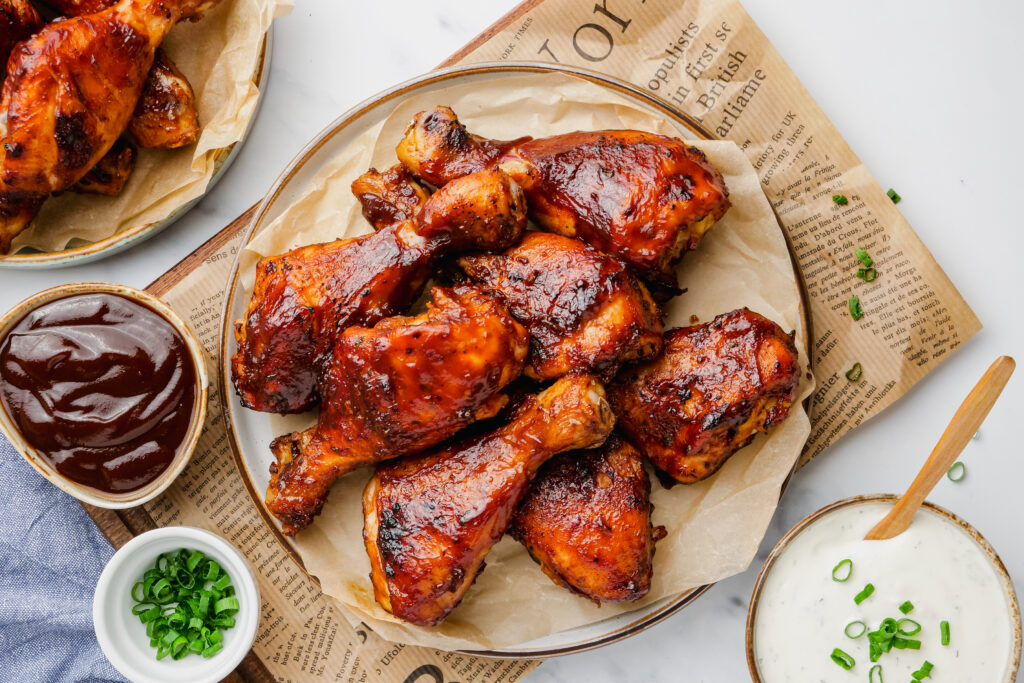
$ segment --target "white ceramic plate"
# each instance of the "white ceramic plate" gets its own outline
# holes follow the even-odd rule
[[[557,73],[581,78],[595,83],[672,122],[684,138],[711,139],[698,124],[632,86],[608,76],[577,68],[527,63],[495,63],[458,67],[430,73],[387,90],[358,105],[331,124],[304,149],[281,175],[259,207],[245,238],[246,243],[301,196],[312,179],[338,152],[367,130],[387,117],[408,95],[438,92],[442,101],[445,87],[519,76],[525,73]],[[239,471],[257,507],[281,544],[301,565],[302,559],[295,546],[280,531],[280,524],[264,507],[264,493],[269,482],[269,466],[272,460],[268,445],[278,434],[273,432],[268,415],[242,408],[230,383],[230,359],[235,350],[232,321],[242,319],[249,296],[240,279],[237,260],[227,287],[221,340],[222,396],[229,439]],[[704,586],[597,623],[555,634],[508,649],[477,652],[473,654],[500,657],[548,657],[591,649],[620,640],[651,626],[686,606],[711,586]]]
[[[203,193],[199,196],[176,208],[164,220],[129,227],[103,240],[72,246],[56,252],[42,252],[34,250],[22,250],[14,254],[0,255],[0,268],[21,269],[50,269],[74,266],[104,258],[121,252],[144,241],[171,225],[191,209],[208,193],[212,190],[234,160],[249,134],[261,104],[269,75],[273,41],[271,27],[264,39],[264,46],[254,73],[254,79],[258,89],[256,105],[240,141],[218,150],[215,162],[215,171]]]

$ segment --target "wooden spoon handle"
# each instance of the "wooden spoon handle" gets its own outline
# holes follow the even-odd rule
[[[897,502],[890,512],[865,536],[865,540],[879,540],[895,537],[908,528],[917,510],[937,483],[948,470],[977,431],[1002,391],[1014,370],[1016,362],[1009,356],[1000,356],[989,368],[960,406],[924,465],[906,492]]]

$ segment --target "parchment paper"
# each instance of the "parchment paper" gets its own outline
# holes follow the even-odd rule
[[[801,403],[814,386],[805,372],[789,420],[732,457],[716,476],[698,484],[667,490],[653,486],[654,522],[666,526],[669,536],[658,543],[651,594],[638,603],[595,605],[552,583],[517,543],[506,537],[487,556],[487,567],[451,616],[440,627],[420,628],[398,622],[374,603],[362,533],[361,492],[370,473],[367,469],[344,478],[335,485],[322,516],[295,541],[308,571],[319,579],[322,589],[387,640],[447,649],[509,646],[603,619],[742,571],[753,558],[778,501],[781,484],[797,460],[811,427]],[[352,179],[371,165],[383,168],[396,162],[394,147],[415,112],[443,103],[452,106],[471,131],[488,137],[505,138],[604,128],[633,128],[677,136],[681,133],[667,121],[593,84],[571,77],[529,75],[461,86],[407,99],[388,118],[355,141],[314,179],[306,193],[253,240],[243,261],[246,287],[252,289],[252,264],[258,256],[280,252],[294,246],[360,234],[370,231],[349,188]],[[737,146],[730,142],[696,142],[726,179],[733,207],[709,233],[697,251],[686,256],[679,268],[681,285],[689,291],[667,304],[667,328],[689,325],[691,314],[706,322],[719,313],[746,306],[779,322],[787,330],[797,330],[797,348],[806,349],[806,331],[801,328],[801,299],[785,241],[752,167]],[[273,417],[275,434],[309,426],[314,418],[309,416]]]
[[[196,22],[182,21],[172,29],[162,46],[188,79],[195,91],[202,130],[197,144],[175,150],[139,149],[136,166],[121,194],[117,198],[68,192],[48,199],[30,226],[13,241],[12,252],[29,247],[48,252],[107,238],[126,229],[162,220],[179,207],[202,195],[216,170],[215,158],[219,150],[241,140],[256,108],[259,94],[254,79],[265,35],[273,19],[291,12],[294,0],[225,0]]]

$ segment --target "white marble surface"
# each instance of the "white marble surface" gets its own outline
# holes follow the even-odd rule
[[[1024,5],[987,0],[973,3],[894,2],[824,3],[811,0],[748,0],[745,5],[883,186],[895,186],[903,197],[901,208],[986,326],[978,336],[888,411],[847,437],[796,476],[772,524],[758,559],[747,572],[720,583],[696,604],[649,631],[602,650],[548,661],[530,679],[536,682],[585,680],[591,683],[634,681],[741,681],[747,677],[743,645],[745,612],[760,560],[780,536],[803,516],[831,501],[854,494],[901,491],[919,467],[964,395],[996,355],[1011,354],[1024,362],[1024,324],[1022,318],[1024,240],[1015,204],[1021,197],[1024,138],[1019,133],[1024,55],[1018,29],[1024,22]],[[358,2],[331,0],[300,0],[294,14],[278,22],[270,81],[263,108],[246,147],[218,187],[187,217],[148,243],[110,259],[72,269],[18,273],[0,270],[0,310],[37,291],[61,282],[103,279],[142,287],[259,199],[285,164],[311,137],[350,106],[389,85],[431,68],[510,8],[514,3],[465,0]],[[1013,436],[1024,411],[1024,370],[1013,381],[966,455],[969,476],[957,486],[944,480],[931,498],[974,523],[999,551],[1017,582],[1024,580],[1024,549],[1019,528],[1024,516],[1024,452]]]

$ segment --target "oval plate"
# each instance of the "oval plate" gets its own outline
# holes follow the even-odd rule
[[[406,96],[434,91],[475,81],[487,81],[530,73],[556,73],[580,78],[602,86],[670,120],[685,137],[709,140],[714,138],[695,121],[623,81],[598,73],[573,67],[527,63],[483,63],[431,72],[382,92],[355,106],[322,131],[291,163],[276,181],[258,208],[242,242],[247,245],[256,233],[276,218],[303,193],[307,185],[336,153],[370,127],[387,117]],[[282,546],[300,566],[304,566],[296,547],[282,533],[278,522],[265,507],[263,498],[269,479],[270,452],[266,446],[274,437],[266,415],[242,408],[230,382],[230,358],[234,351],[233,321],[243,318],[248,298],[239,278],[239,261],[244,249],[239,249],[225,295],[221,334],[221,382],[222,402],[229,443],[241,477],[259,512]],[[589,650],[618,641],[652,626],[685,607],[711,587],[705,585],[599,622],[554,634],[507,649],[468,652],[473,655],[515,658],[545,658]],[[803,324],[807,330],[806,297],[798,271],[794,268],[794,278],[801,283]]]
[[[211,191],[231,164],[251,130],[262,102],[269,71],[273,40],[271,26],[264,38],[263,46],[252,78],[257,86],[257,102],[240,140],[216,151],[214,159],[215,170],[202,194],[176,208],[165,218],[159,221],[131,226],[105,239],[76,246],[53,252],[43,252],[32,250],[25,250],[14,254],[0,255],[0,268],[23,269],[51,269],[75,266],[94,261],[119,253],[146,240],[174,223],[192,208]]]

